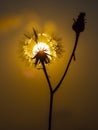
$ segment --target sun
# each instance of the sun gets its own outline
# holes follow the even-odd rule
[[[38,42],[33,48],[33,53],[34,57],[38,52],[43,52],[43,50],[46,54],[50,55],[51,51],[50,53],[50,49],[48,45],[49,44],[47,44],[43,42]]]

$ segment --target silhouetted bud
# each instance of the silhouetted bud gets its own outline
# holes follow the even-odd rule
[[[73,30],[77,33],[83,32],[85,28],[85,15],[87,15],[83,12],[81,12],[78,17],[77,20],[74,19],[73,18],[74,22],[72,26]]]

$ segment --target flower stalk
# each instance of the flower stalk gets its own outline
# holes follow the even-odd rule
[[[75,53],[77,46],[80,34],[80,33],[84,31],[85,27],[85,13],[83,12],[81,12],[78,17],[76,21],[74,18],[74,24],[73,22],[72,28],[75,32],[76,35],[74,47],[70,57],[66,68],[65,69],[64,73],[59,82],[53,91],[54,94],[59,88],[67,73],[69,68],[73,58],[75,61],[76,57],[75,59]]]
[[[52,117],[53,105],[54,93],[52,91],[50,94],[50,102],[49,115],[49,119],[48,130],[51,130],[52,126]]]
[[[49,119],[48,130],[51,130],[52,119],[52,115],[53,103],[53,97],[55,93],[56,93],[64,79],[68,71],[72,61],[73,58],[75,62],[76,57],[75,59],[75,53],[77,46],[80,34],[80,33],[84,31],[85,27],[85,21],[84,16],[85,18],[85,13],[80,13],[80,14],[77,19],[78,20],[74,20],[74,23],[72,27],[75,32],[76,36],[74,46],[70,57],[66,68],[65,69],[64,73],[59,82],[57,85],[54,90],[52,90],[52,86],[49,79],[45,66],[43,61],[42,63],[43,69],[48,83],[50,90],[50,102],[49,115]]]
[[[42,60],[41,65],[42,63],[44,73],[47,80],[50,92],[51,94],[52,92],[52,86],[48,76],[44,62]]]
[[[49,120],[48,126],[48,130],[51,130],[52,122],[52,115],[53,103],[53,99],[54,93],[53,92],[51,83],[48,76],[44,62],[41,62],[41,65],[42,63],[44,73],[47,80],[50,92],[50,100],[49,113],[49,118],[48,122]]]
[[[76,33],[76,38],[73,50],[69,60],[67,66],[61,79],[53,91],[54,94],[56,91],[57,91],[65,77],[67,73],[71,63],[72,59],[75,58],[75,52],[77,47],[78,41],[80,34],[81,33]]]
[[[53,104],[53,98],[56,91],[57,93],[57,91],[65,77],[68,71],[70,65],[75,53],[78,41],[80,34],[81,33],[76,33],[76,38],[74,47],[71,55],[68,63],[64,73],[61,79],[58,84],[55,88],[56,89],[52,90],[52,86],[48,76],[46,68],[44,62],[41,62],[41,65],[42,63],[44,73],[47,80],[50,92],[50,100],[49,113],[48,127],[48,130],[51,130],[52,126],[52,118]]]

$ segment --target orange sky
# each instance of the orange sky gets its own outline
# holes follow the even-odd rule
[[[97,14],[98,10],[97,7],[98,3],[97,0],[66,0],[68,1],[60,0],[55,0],[51,1],[39,0],[34,1],[30,0],[26,1],[3,0],[0,5],[0,60],[1,58],[0,65],[0,130],[46,130],[48,123],[49,91],[47,83],[42,70],[38,70],[35,68],[29,69],[31,68],[24,67],[18,56],[18,43],[22,38],[24,34],[32,31],[32,26],[37,27],[40,31],[44,31],[53,32],[62,38],[63,43],[65,51],[60,59],[58,59],[48,66],[47,65],[47,70],[49,74],[51,81],[54,87],[59,80],[65,68],[72,50],[74,42],[75,35],[72,29],[73,17],[76,19],[80,11],[84,11],[87,15],[86,17],[87,21],[85,30],[80,36],[79,42],[76,53],[76,61],[72,63],[65,79],[55,96],[53,110],[53,130],[98,130],[98,82],[97,84],[98,77],[98,50],[97,37],[98,31],[97,27],[98,21]]]

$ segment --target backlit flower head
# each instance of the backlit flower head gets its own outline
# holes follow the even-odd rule
[[[20,42],[20,55],[25,62],[31,66],[34,64],[37,65],[41,63],[43,63],[47,64],[51,62],[51,60],[55,59],[59,56],[60,56],[62,52],[62,48],[61,39],[56,37],[57,36],[52,35],[54,36],[49,35],[45,33],[41,33],[37,32],[34,28],[33,30],[33,33],[28,35],[25,35],[25,36],[24,40]]]

